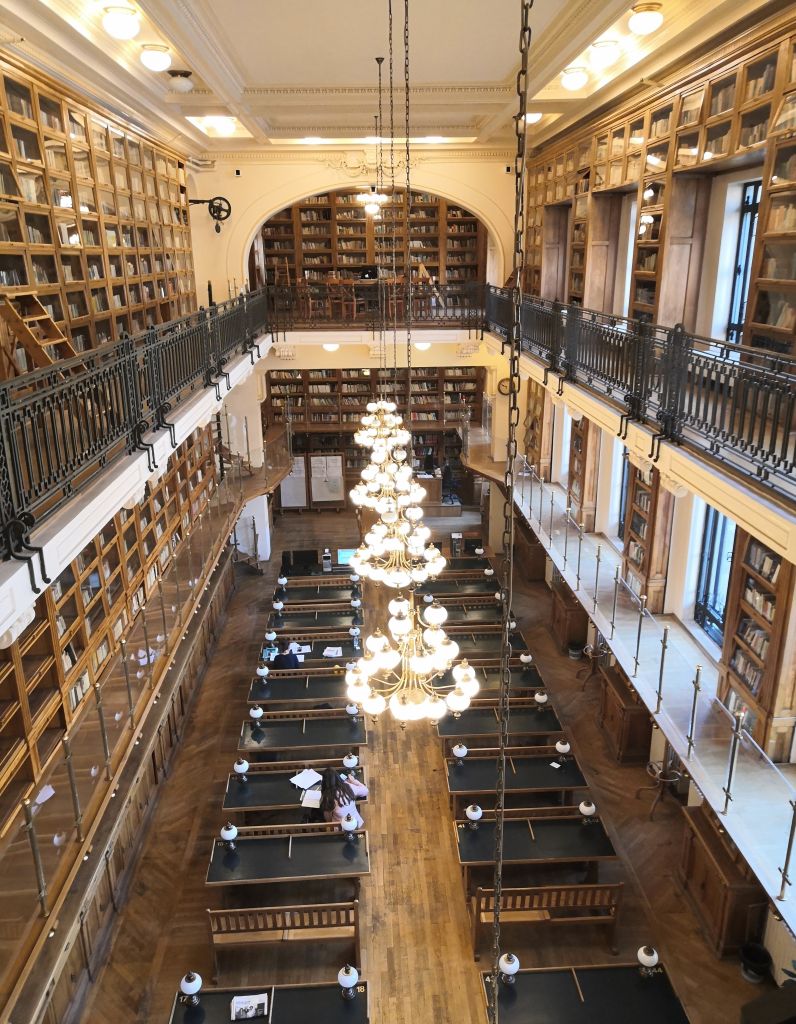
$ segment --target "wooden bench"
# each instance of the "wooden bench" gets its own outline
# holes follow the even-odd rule
[[[234,947],[291,941],[326,941],[349,940],[354,944],[354,964],[361,966],[358,899],[350,902],[222,910],[207,910],[214,958],[214,982],[218,976],[218,957],[221,950]]]
[[[605,925],[609,930],[609,947],[616,955],[615,932],[624,883],[608,884],[576,884],[502,889],[500,911],[501,922],[531,924],[538,923],[559,924]],[[494,890],[478,887],[470,905],[474,959],[480,960],[479,946],[482,930],[492,926],[494,907]]]

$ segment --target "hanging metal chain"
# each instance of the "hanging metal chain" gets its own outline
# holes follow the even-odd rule
[[[383,193],[384,177],[382,135],[383,131],[382,74],[383,57],[377,57],[378,77],[378,113],[376,121],[377,155],[377,190],[379,194]],[[383,279],[379,273],[378,246],[377,247],[377,291],[379,302],[379,365],[386,370],[387,362],[386,327],[387,329],[385,304],[386,298],[386,287]],[[385,223],[381,217],[378,224],[374,225],[374,235],[376,241],[385,234]]]
[[[404,0],[404,75],[405,97],[405,177],[406,191],[405,238],[409,239],[411,192],[410,167],[410,82],[409,59],[409,0]],[[407,379],[407,428],[412,434],[412,411],[411,407],[412,393],[411,323],[413,300],[411,249],[407,255],[406,325]],[[414,462],[414,444],[410,439],[410,457]]]
[[[392,0],[388,0],[388,33],[389,55],[389,111],[390,133],[390,160],[392,251],[393,299],[392,322],[393,346],[393,382],[394,394],[397,399],[397,317],[396,252],[395,164],[394,80],[393,43],[393,17]]]
[[[488,1017],[490,1024],[498,1024],[498,988],[500,948],[500,904],[501,900],[504,832],[506,752],[509,742],[511,679],[511,612],[513,601],[513,573],[515,521],[514,516],[514,473],[517,454],[517,430],[519,423],[520,360],[522,329],[521,318],[523,273],[524,269],[526,114],[528,61],[531,38],[529,21],[533,0],[521,0],[520,65],[516,80],[518,112],[515,118],[516,148],[514,170],[515,198],[512,285],[513,317],[511,332],[508,339],[509,357],[508,431],[505,467],[501,577],[503,604],[499,710],[499,748],[495,818],[493,945],[493,960]]]

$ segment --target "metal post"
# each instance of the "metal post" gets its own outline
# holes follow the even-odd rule
[[[248,417],[244,415],[244,430],[246,453],[247,461],[251,467],[251,457],[249,433],[248,422]]]
[[[146,654],[146,664],[149,671],[150,682],[150,686],[153,686],[153,678],[152,665],[155,659],[150,659],[150,645],[146,617],[146,605],[141,610],[143,635]]]
[[[687,735],[688,747],[687,756],[690,757],[695,738],[694,735],[696,720],[698,697],[701,689],[700,685],[702,666],[697,664],[695,675],[693,682],[694,692],[690,719],[689,730]]]
[[[534,467],[529,467],[530,471],[529,501],[529,513],[528,518],[530,522],[532,514],[533,500],[533,487],[534,479],[536,475]],[[527,464],[527,456],[526,458],[526,466]]]
[[[164,643],[164,649],[167,649],[167,643],[169,632],[167,624],[165,606],[162,578],[160,576],[157,582],[161,608]]]
[[[615,631],[615,622],[618,599],[618,595],[620,575],[619,567],[617,566],[615,570],[613,604],[611,622],[611,635],[610,639],[613,639]]]
[[[661,641],[661,653],[657,692],[656,715],[660,713],[662,704],[662,692],[665,657],[668,646],[669,626],[663,627],[663,635]]]
[[[551,487],[550,500],[550,507],[549,528],[548,532],[550,541],[550,546],[552,550],[553,527],[554,505],[554,495]]]
[[[182,617],[182,603],[179,576],[179,561],[176,553],[172,561],[176,594],[177,623],[181,625]]]
[[[636,647],[634,659],[634,670],[633,677],[637,675],[639,664],[639,658],[640,646],[644,617],[646,609],[647,595],[641,595],[639,599],[639,612]]]
[[[105,721],[104,714],[101,690],[98,684],[94,682],[93,687],[95,695],[96,704],[101,737],[105,760],[106,777],[107,781],[111,781],[111,768],[110,770],[111,757]]]
[[[192,566],[193,558],[193,532],[192,528],[188,534],[187,541],[188,565],[188,583],[190,591],[192,592],[194,585],[193,570]]]
[[[734,712],[734,721],[727,773],[727,779],[723,790],[725,797],[724,806],[722,810],[723,815],[727,813],[732,796],[731,792],[733,779],[737,763],[739,745],[741,737],[743,713],[742,711]]]
[[[785,899],[786,887],[792,883],[788,875],[796,831],[796,800],[792,799],[789,802],[792,809],[792,816],[786,853],[783,867],[779,869],[782,879],[781,889],[778,895],[777,899],[781,901]]]
[[[135,705],[129,673],[129,669],[127,655],[127,647],[126,640],[121,639],[120,642],[120,648],[127,692],[129,715],[130,728],[134,730],[134,713]]]
[[[540,471],[539,504],[539,510],[538,521],[541,529],[542,523],[542,511],[544,486],[544,480]]]
[[[583,537],[585,528],[585,523],[580,523],[578,526],[578,550],[576,572],[576,585],[575,589],[578,590],[580,583],[580,575]]]
[[[252,514],[253,545],[253,557],[256,564],[258,561],[258,534],[257,532],[255,516]]]
[[[601,545],[597,546],[596,560],[595,579],[594,590],[593,615],[596,610],[598,601],[598,588],[601,559]]]
[[[84,839],[82,827],[82,811],[80,803],[79,793],[76,782],[74,766],[72,762],[71,741],[66,733],[62,738],[62,744],[73,806],[74,816],[74,824],[78,841],[82,843]]]
[[[33,859],[38,888],[38,895],[42,916],[47,917],[49,913],[47,898],[47,886],[33,818],[33,813],[30,800],[26,798],[22,801],[22,805],[25,821],[24,828],[27,833]]]
[[[566,569],[568,552],[568,537],[571,513],[571,507],[567,506],[565,509],[565,531],[563,557],[563,565]]]

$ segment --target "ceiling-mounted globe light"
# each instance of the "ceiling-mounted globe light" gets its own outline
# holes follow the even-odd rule
[[[341,346],[337,343],[324,343],[322,347],[325,351],[330,352],[336,352]]]
[[[142,47],[140,58],[141,63],[148,69],[154,72],[163,72],[170,68],[172,61],[171,53],[168,47],[164,45],[147,44]]]
[[[380,211],[380,207],[377,203],[373,202],[369,202],[364,205],[364,209],[365,213],[371,216],[377,215]]]
[[[596,41],[590,47],[588,53],[589,64],[596,71],[603,71],[614,65],[621,55],[621,50],[618,40],[611,38],[603,38]]]
[[[172,91],[185,94],[193,91],[194,85],[191,76],[193,72],[186,70],[169,70],[169,75],[171,79],[170,86]]]
[[[134,38],[139,34],[141,26],[139,12],[130,5],[123,4],[105,7],[103,12],[102,21],[103,30],[114,39],[126,41]]]
[[[572,66],[565,69],[561,73],[560,79],[562,87],[569,91],[578,91],[585,87],[589,79],[588,73],[585,68],[578,66]]]
[[[650,3],[638,3],[634,5],[628,23],[630,31],[637,35],[648,35],[656,31],[663,24],[664,16],[661,10],[661,3],[652,2]]]
[[[537,124],[542,118],[544,116],[542,112],[527,112],[524,116],[525,123],[530,125]]]

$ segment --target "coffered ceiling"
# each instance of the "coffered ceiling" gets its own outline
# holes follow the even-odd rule
[[[102,12],[109,0],[0,0],[0,51],[16,53],[113,108],[165,140],[197,156],[218,152],[304,145],[361,143],[374,135],[374,115],[378,108],[376,56],[383,56],[385,130],[388,116],[388,0],[137,0],[129,0],[141,14],[141,32],[131,41],[112,40],[101,27]],[[545,115],[532,129],[534,142],[620,93],[641,86],[661,68],[749,12],[782,5],[773,0],[662,0],[663,26],[652,35],[635,38],[626,26],[632,0],[536,0],[531,13],[532,43],[529,77],[529,107]],[[516,103],[514,85],[518,62],[519,0],[410,0],[411,137],[430,145],[445,140],[457,147],[508,145]],[[561,88],[559,73],[572,63],[583,63],[588,46],[605,32],[621,39],[623,56],[608,72],[591,73],[587,85],[575,94]],[[147,71],[138,60],[144,43],[168,44],[175,68],[190,71],[193,91],[174,93],[169,73]],[[404,135],[403,1],[394,0],[394,104],[397,135]],[[202,130],[203,117],[220,115],[236,119],[233,138],[218,138]]]

